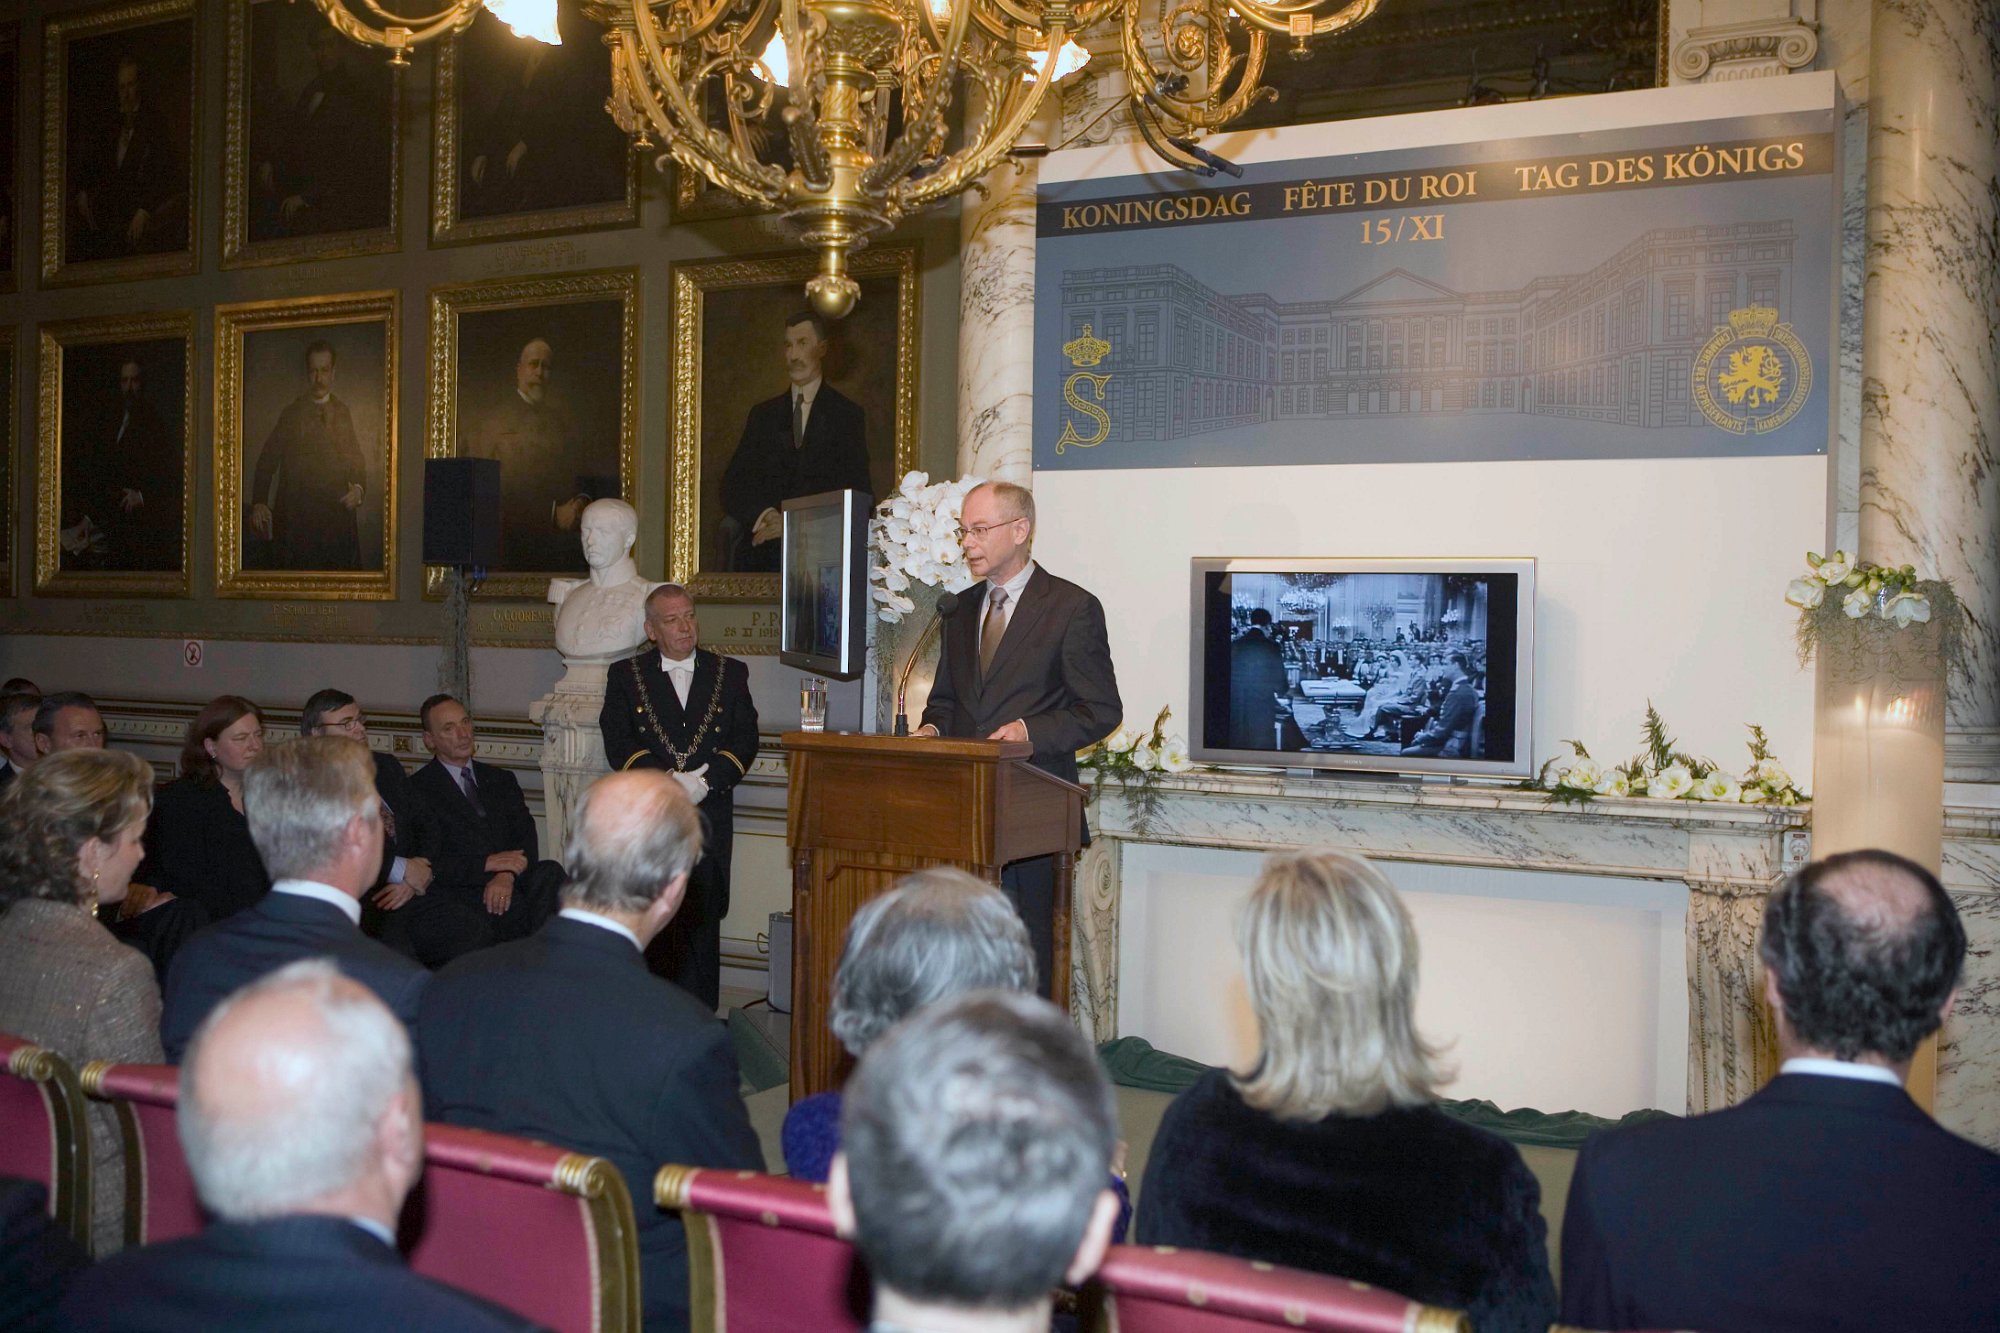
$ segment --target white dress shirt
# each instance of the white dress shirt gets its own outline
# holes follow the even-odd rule
[[[1879,1066],[1824,1058],[1796,1057],[1783,1061],[1779,1074],[1805,1074],[1881,1083],[1900,1088],[1904,1082],[1893,1071]]]
[[[695,664],[695,655],[691,654],[684,659],[672,659],[661,653],[661,667],[672,683],[681,706],[685,709],[687,705]]]
[[[319,900],[335,906],[343,912],[358,929],[360,923],[361,906],[356,898],[332,886],[320,882],[300,879],[282,879],[273,883],[270,891]]]
[[[813,379],[802,385],[793,383],[789,388],[789,397],[800,401],[798,413],[801,435],[809,428],[811,413],[814,401],[824,379],[816,375]]]
[[[644,947],[634,931],[623,924],[611,918],[581,908],[565,907],[559,911],[558,916],[590,925],[621,935],[642,952]]]
[[[996,584],[989,580],[989,600],[991,596],[990,588],[998,587],[1007,593],[1007,604],[999,611],[1003,626],[1010,624],[1012,616],[1018,608],[1020,599],[1036,568],[1034,560],[1030,559],[1017,574],[1004,582]]]

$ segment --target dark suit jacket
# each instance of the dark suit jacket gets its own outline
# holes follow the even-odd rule
[[[410,775],[409,785],[422,803],[430,826],[433,892],[440,890],[480,898],[491,875],[485,869],[486,858],[495,852],[522,851],[531,867],[539,860],[538,835],[518,782],[508,771],[473,759],[471,766],[484,813],[474,808],[449,771],[435,758]]]
[[[1840,1330],[1992,1330],[2000,1327],[2000,1157],[1936,1125],[1899,1087],[1826,1076],[1787,1073],[1739,1106],[1690,1119],[1660,1122],[1603,1133],[1584,1144],[1572,1181],[1563,1233],[1563,1322],[1598,1328],[1691,1328],[1707,1333],[1836,1333]]]
[[[699,807],[707,823],[709,854],[727,858],[733,826],[733,789],[742,781],[759,750],[758,717],[747,685],[747,669],[741,661],[698,649],[687,708],[682,707],[656,648],[649,645],[642,653],[613,665],[609,672],[599,725],[612,769],[649,768],[673,771],[676,765],[654,723],[664,732],[664,740],[684,751],[686,772],[707,765],[708,793]],[[712,702],[716,710],[712,724],[702,730]],[[641,699],[651,704],[650,720]]]
[[[652,1178],[662,1163],[763,1170],[760,1148],[739,1093],[739,1070],[727,1029],[682,990],[648,972],[642,953],[623,937],[595,925],[558,917],[528,939],[467,954],[440,971],[424,998],[417,1027],[427,1115],[447,1123],[529,1137],[607,1158],[623,1173],[637,1212],[646,1328],[685,1329],[688,1303],[685,1241],[679,1219],[652,1206]]]
[[[802,447],[792,445],[791,388],[753,406],[722,480],[722,501],[725,514],[740,527],[742,548],[733,568],[752,571],[778,571],[781,541],[749,546],[749,531],[766,508],[781,508],[784,500],[831,490],[853,488],[873,495],[864,415],[859,405],[822,380],[807,418]]]
[[[267,894],[271,880],[250,837],[246,817],[235,809],[221,783],[179,779],[160,788],[145,833],[146,856],[133,879],[201,904],[211,920],[219,922],[255,904]]]
[[[1393,1109],[1371,1116],[1332,1115],[1314,1122],[1283,1121],[1245,1103],[1226,1070],[1212,1069],[1171,1103],[1161,1122],[1139,1195],[1136,1242],[1199,1249],[1365,1281],[1420,1301],[1468,1311],[1479,1333],[1544,1333],[1556,1309],[1537,1182],[1512,1144],[1430,1106]]]
[[[70,1281],[90,1263],[87,1255],[67,1232],[54,1226],[48,1214],[47,1190],[41,1183],[12,1178],[0,1178],[0,1327],[15,1333],[33,1333],[55,1327],[56,1307]]]
[[[302,393],[284,408],[260,449],[250,488],[249,502],[272,506],[275,567],[302,570],[356,570],[364,568],[359,543],[358,512],[347,508],[342,500],[350,484],[366,484],[366,464],[348,404],[334,395],[324,404],[313,403],[309,393]]]
[[[957,611],[945,624],[941,663],[921,720],[948,737],[983,737],[1016,718],[1025,721],[1034,750],[1030,763],[1071,783],[1077,780],[1076,752],[1110,734],[1122,720],[1122,707],[1109,650],[1102,607],[1095,595],[1037,566],[1011,615],[989,677],[983,679],[979,667],[979,642],[988,584],[982,582],[961,596]]]
[[[281,967],[304,958],[327,956],[346,974],[370,989],[409,1027],[415,1023],[418,1001],[430,974],[424,968],[362,934],[335,905],[296,895],[273,892],[249,910],[200,932],[179,949],[170,967],[161,1022],[162,1043],[168,1060],[178,1064],[198,1025],[216,1005],[237,989]]]
[[[392,816],[385,828],[383,863],[376,888],[386,883],[395,858],[433,857],[436,832],[428,805],[413,791],[408,774],[400,762],[390,754],[375,750],[373,754],[375,789]]]
[[[1276,699],[1288,691],[1282,651],[1266,630],[1252,629],[1239,636],[1230,646],[1230,709],[1227,724],[1229,746],[1240,749],[1269,750],[1276,746],[1278,707]]]
[[[424,1330],[428,1333],[500,1333],[537,1327],[508,1311],[407,1270],[396,1251],[342,1217],[297,1215],[252,1223],[216,1223],[198,1235],[123,1252],[77,1279],[62,1309],[63,1326],[75,1333],[303,1333],[346,1333],[366,1329]]]

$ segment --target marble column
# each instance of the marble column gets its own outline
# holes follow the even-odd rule
[[[1985,732],[2000,725],[2000,0],[1876,0],[1870,30],[1867,256],[1859,541],[1862,556],[1886,565],[1909,564],[1954,583],[1969,617],[1966,669],[1951,682],[1947,723],[1953,731]]]
[[[1031,160],[1004,162],[985,177],[986,198],[967,193],[961,211],[959,368],[958,373],[958,474],[1032,485],[1032,379],[1036,170]]]

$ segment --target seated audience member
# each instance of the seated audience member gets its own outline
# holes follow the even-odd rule
[[[41,700],[40,694],[21,691],[0,694],[0,793],[35,760],[33,720]]]
[[[424,803],[432,832],[433,876],[429,891],[408,905],[407,928],[417,956],[431,968],[493,943],[522,939],[537,930],[555,910],[564,870],[556,862],[539,860],[537,831],[516,778],[506,770],[474,760],[475,738],[473,722],[461,702],[442,693],[426,700],[420,711],[423,739],[434,758],[411,775],[410,784]]]
[[[1239,924],[1239,943],[1250,1003],[1261,1030],[1262,1054],[1248,1074],[1212,1069],[1168,1107],[1149,1157],[1136,1226],[1137,1241],[1206,1250],[1363,1281],[1423,1302],[1467,1311],[1480,1333],[1545,1330],[1556,1310],[1537,1184],[1515,1147],[1494,1135],[1454,1120],[1436,1106],[1437,1054],[1416,1032],[1417,939],[1408,913],[1387,878],[1361,858],[1326,850],[1305,850],[1268,857]]]
[[[252,907],[195,935],[182,949],[169,974],[161,1032],[167,1056],[178,1062],[198,1026],[232,991],[299,959],[323,955],[372,991],[407,1025],[412,1024],[428,974],[420,966],[359,932],[360,898],[374,884],[380,865],[380,813],[368,754],[358,743],[339,737],[316,737],[282,743],[261,754],[245,773],[244,798],[250,836],[276,878],[269,893]]]
[[[879,1036],[908,1015],[964,991],[995,989],[1035,992],[1034,958],[1021,918],[1001,892],[959,868],[936,867],[906,875],[888,892],[865,903],[850,921],[832,989],[829,1025],[845,1049],[858,1059]],[[795,1102],[783,1122],[782,1142],[788,1173],[795,1178],[824,1183],[839,1142],[841,1093],[830,1090]]]
[[[1477,738],[1474,733],[1480,701],[1470,679],[1469,664],[1464,655],[1454,653],[1445,671],[1449,682],[1436,715],[1402,752],[1409,755],[1459,757],[1474,757]]]
[[[473,1333],[531,1328],[517,1316],[407,1270],[394,1244],[404,1200],[423,1170],[423,1113],[406,1032],[376,998],[322,960],[307,960],[279,970],[227,999],[199,1029],[181,1073],[177,1128],[197,1194],[217,1220],[199,1235],[131,1250],[76,1279],[63,1306],[63,1326],[78,1333],[349,1333],[353,1330],[414,1330]]]
[[[726,1027],[683,990],[648,971],[643,951],[680,906],[703,842],[699,815],[671,774],[651,769],[604,776],[591,786],[574,809],[565,858],[572,872],[560,915],[531,938],[468,954],[437,974],[425,994],[417,1028],[426,1096],[435,1120],[528,1137],[606,1158],[622,1172],[636,1206],[644,1326],[653,1333],[688,1328],[688,1275],[684,1232],[677,1218],[650,1206],[653,1175],[663,1163],[761,1170],[764,1163],[741,1096],[735,1052]]]
[[[1098,1268],[1109,1241],[1119,1201],[1104,1185],[1103,1165],[1115,1142],[1114,1097],[1091,1047],[1062,1012],[1032,995],[975,991],[921,1011],[874,1043],[850,1080],[842,1116],[843,1151],[834,1162],[827,1200],[838,1229],[853,1239],[875,1282],[875,1333],[1019,1333],[1050,1328],[1052,1289],[1085,1280]]]
[[[245,698],[227,694],[208,701],[189,724],[179,759],[179,779],[160,788],[146,836],[146,858],[135,878],[153,888],[201,904],[211,921],[223,921],[259,901],[269,889],[270,879],[250,835],[244,812],[244,773],[264,747],[264,721],[260,708]]]
[[[1967,935],[1939,880],[1922,867],[1883,851],[1855,851],[1811,863],[1767,899],[1759,951],[1783,1064],[1776,1079],[1739,1106],[1698,1117],[1610,1131],[1586,1141],[1572,1180],[1562,1238],[1564,1321],[1599,1328],[1693,1328],[1712,1333],[1917,1329],[1939,1332],[2000,1329],[2000,1157],[1945,1130],[1911,1100],[1901,1086],[1916,1050],[1949,1014],[1965,956]]]
[[[0,684],[0,693],[12,693],[21,692],[40,695],[41,691],[38,685],[30,679],[23,677],[13,677],[7,679],[4,684]]]
[[[152,790],[151,769],[134,755],[85,749],[42,758],[0,797],[0,1030],[52,1050],[78,1068],[89,1061],[159,1062],[160,995],[153,970],[141,954],[117,941],[94,917],[97,903],[121,900],[139,859]],[[121,1246],[125,1191],[119,1135],[112,1107],[95,1103],[89,1108],[94,1225],[93,1248],[101,1256]]]
[[[426,892],[432,877],[431,863],[424,851],[424,823],[420,816],[420,807],[403,766],[392,754],[371,750],[377,792],[382,807],[384,834],[383,865],[376,885],[363,902],[363,928],[371,935],[384,937],[387,915],[405,906],[413,896]],[[300,736],[344,736],[367,746],[366,716],[353,696],[337,689],[323,688],[308,698],[301,712]]]
[[[80,692],[66,691],[42,696],[31,726],[37,757],[72,749],[104,749],[107,742],[107,730],[100,712],[91,696]]]
[[[66,1230],[57,1227],[49,1217],[47,1191],[40,1182],[0,1177],[0,1328],[13,1333],[39,1333],[56,1328],[56,1306],[73,1277],[89,1263],[88,1257]]]

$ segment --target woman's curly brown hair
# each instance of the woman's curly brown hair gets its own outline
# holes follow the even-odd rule
[[[152,802],[152,768],[134,755],[108,750],[69,750],[46,756],[20,775],[0,799],[0,910],[21,899],[45,899],[63,902],[89,902],[92,886],[82,875],[79,862],[83,845],[92,838],[111,841],[148,816]]]

